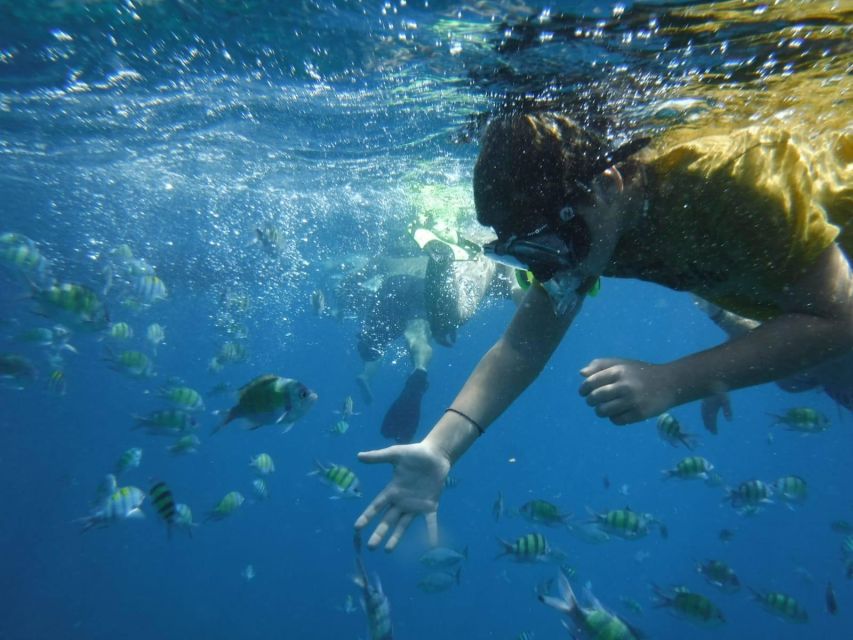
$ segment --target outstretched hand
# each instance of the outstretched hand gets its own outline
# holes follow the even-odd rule
[[[580,394],[585,397],[588,405],[594,407],[597,415],[609,419],[614,425],[624,425],[656,416],[674,406],[676,397],[675,382],[670,379],[668,365],[656,365],[640,361],[613,358],[594,360],[579,372],[586,378],[579,390]]]
[[[377,495],[355,522],[355,529],[359,531],[384,510],[381,520],[368,541],[368,548],[373,549],[378,547],[389,532],[393,530],[385,545],[386,551],[392,552],[416,515],[424,514],[426,521],[430,546],[436,546],[438,542],[437,510],[439,498],[444,486],[444,482],[450,468],[450,462],[445,455],[422,441],[414,444],[392,446],[384,449],[358,453],[359,461],[370,464],[391,463],[394,467],[393,477],[383,490]]]

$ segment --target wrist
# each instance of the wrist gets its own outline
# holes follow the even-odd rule
[[[672,401],[671,406],[677,406],[707,397],[727,390],[721,382],[706,375],[703,369],[693,357],[687,357],[664,365],[672,394]]]
[[[423,443],[431,448],[448,460],[451,465],[456,463],[479,436],[479,430],[468,419],[452,412],[446,412],[424,439]]]

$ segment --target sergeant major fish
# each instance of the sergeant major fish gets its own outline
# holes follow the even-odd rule
[[[34,287],[33,297],[38,304],[40,313],[67,323],[77,328],[93,331],[99,331],[105,329],[109,322],[109,315],[103,303],[95,292],[85,286],[73,283],[62,283],[43,288]]]
[[[827,430],[830,426],[830,421],[828,417],[819,411],[808,407],[799,407],[789,409],[783,414],[775,414],[769,413],[768,415],[774,419],[770,426],[782,424],[786,429],[803,433],[818,433]]]
[[[803,623],[808,622],[808,613],[799,603],[796,599],[786,594],[778,592],[760,592],[754,589],[750,588],[754,599],[760,603],[767,611],[783,620],[796,623]]]
[[[572,518],[571,514],[562,514],[557,506],[545,500],[539,499],[535,499],[525,503],[518,511],[528,522],[550,526],[561,526],[566,524]]]
[[[175,503],[175,514],[174,523],[176,527],[186,530],[191,539],[192,537],[192,529],[199,525],[193,521],[193,515],[189,506],[182,503]]]
[[[526,534],[511,542],[498,538],[503,550],[496,558],[500,558],[506,556],[511,556],[515,561],[532,563],[539,562],[545,562],[551,559],[552,550],[547,540],[543,534],[537,532]]]
[[[370,636],[370,640],[393,640],[393,631],[390,613],[390,605],[386,596],[383,591],[379,577],[375,575],[375,582],[371,583],[369,579],[360,554],[360,537],[356,534],[355,543],[357,553],[356,560],[357,574],[352,578],[356,585],[362,590],[361,605],[367,616]]]
[[[561,572],[558,577],[559,598],[541,593],[538,597],[540,601],[566,615],[572,623],[571,627],[564,622],[564,626],[578,635],[572,635],[579,640],[639,640],[643,635],[614,614],[605,609],[603,605],[587,590],[587,596],[592,606],[585,608],[580,606],[569,582],[565,575]]]
[[[103,527],[123,520],[136,519],[144,517],[141,506],[145,499],[145,492],[136,487],[128,486],[118,488],[104,499],[90,516],[77,520],[83,523],[83,532],[95,527]],[[116,482],[113,477],[112,482]]]
[[[256,378],[239,390],[238,403],[230,409],[223,423],[214,429],[214,434],[236,419],[243,418],[250,422],[250,429],[256,429],[267,424],[283,424],[287,433],[295,422],[307,413],[317,400],[317,394],[297,380],[266,374]]]
[[[244,496],[240,493],[236,491],[231,491],[223,497],[215,507],[208,514],[206,521],[213,520],[221,520],[229,516],[240,507],[241,507],[245,500]]]
[[[657,421],[657,429],[661,438],[673,446],[677,446],[681,444],[691,450],[695,448],[697,444],[696,437],[691,434],[684,432],[678,420],[672,415],[668,413],[665,413],[660,415]]]
[[[344,466],[333,464],[327,465],[315,460],[315,469],[307,475],[318,476],[322,482],[333,488],[337,492],[332,498],[333,500],[342,496],[347,497],[361,497],[361,493],[359,481],[356,475],[351,470]]]
[[[715,627],[726,621],[722,612],[708,599],[700,594],[692,592],[683,587],[678,587],[668,594],[658,587],[653,585],[654,592],[658,600],[658,607],[668,607],[680,616],[700,626]]]

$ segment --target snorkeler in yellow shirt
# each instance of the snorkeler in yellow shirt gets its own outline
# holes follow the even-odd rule
[[[422,442],[358,454],[363,463],[392,462],[394,477],[355,522],[359,530],[380,513],[384,515],[367,543],[373,549],[387,537],[386,549],[393,550],[415,515],[425,515],[431,542],[437,539],[437,504],[448,470],[542,371],[581,307],[585,295],[601,275],[638,278],[693,293],[763,323],[749,334],[663,365],[618,358],[596,359],[581,369],[581,394],[599,416],[621,426],[657,415],[675,406],[730,390],[777,380],[853,350],[853,282],[845,247],[835,241],[851,220],[851,163],[853,144],[849,127],[831,138],[829,152],[820,156],[792,132],[776,128],[753,127],[668,145],[664,136],[652,145],[641,139],[615,150],[565,116],[553,113],[521,113],[495,118],[486,130],[474,172],[474,192],[478,221],[493,228],[499,238],[485,248],[495,259],[526,267],[540,284],[531,287],[502,337],[482,358],[446,412]]]

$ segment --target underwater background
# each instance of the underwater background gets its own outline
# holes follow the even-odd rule
[[[474,217],[469,184],[481,125],[508,100],[550,99],[598,123],[617,113],[608,130],[613,138],[709,114],[725,119],[726,93],[763,99],[757,88],[819,68],[830,77],[850,72],[851,14],[837,3],[781,3],[790,13],[759,3],[723,2],[687,19],[680,3],[376,1],[0,1],[0,233],[23,234],[45,261],[34,271],[8,257],[0,267],[0,352],[24,357],[35,369],[0,386],[1,638],[368,638],[355,584],[352,522],[390,477],[390,468],[359,465],[355,452],[387,446],[378,426],[410,370],[402,342],[386,356],[369,406],[358,394],[357,318],[319,317],[312,305],[322,266],[351,254],[377,255],[395,242],[430,199]],[[703,429],[697,403],[672,410],[721,477],[719,487],[660,477],[690,452],[661,441],[652,420],[620,429],[596,417],[578,394],[579,369],[595,357],[616,356],[661,362],[713,345],[725,338],[687,296],[640,282],[605,279],[542,375],[451,472],[457,483],[444,492],[439,517],[442,545],[469,551],[456,586],[435,595],[418,589],[426,541],[421,521],[414,524],[396,552],[364,554],[368,570],[382,579],[397,638],[566,638],[559,614],[536,600],[536,586],[557,575],[557,564],[520,564],[501,557],[499,541],[541,530],[564,554],[578,592],[587,581],[599,601],[653,638],[853,638],[853,585],[842,547],[851,532],[830,523],[853,522],[853,418],[822,393],[787,394],[772,384],[732,393],[734,419],[713,435]],[[146,499],[143,518],[81,532],[100,484],[126,449],[143,449],[141,465],[123,471],[118,483],[147,489],[160,480],[202,521],[228,491],[241,491],[247,502],[226,518],[171,532]],[[514,311],[511,302],[492,300],[461,330],[454,348],[435,347],[419,436],[441,415],[480,356],[497,339]],[[279,427],[210,433],[234,402],[233,391],[264,372],[300,380],[320,396],[307,415],[283,436]],[[539,527],[511,512],[533,498],[549,500],[583,524],[592,512],[629,507],[664,521],[669,534],[589,545],[563,527]],[[69,349],[34,344],[22,335],[66,321],[38,305],[39,292],[52,281],[86,285],[105,303],[111,323],[127,322],[134,336],[117,341],[108,328],[70,328]],[[168,407],[159,390],[173,383],[202,391],[197,453],[172,455],[173,440],[135,429],[135,417]],[[780,499],[749,516],[724,503],[725,489],[756,477],[770,483],[791,474],[808,481],[808,499],[788,509]],[[650,585],[685,586],[710,598],[725,613],[725,624],[705,629],[655,606]],[[308,475],[316,460],[349,466],[359,476],[364,498],[329,500],[330,489]],[[154,269],[165,296],[106,279],[125,246]],[[806,624],[788,623],[763,610],[746,587],[792,595],[810,615]],[[810,407],[830,418],[830,429],[805,435],[770,424],[793,407]],[[737,594],[721,593],[697,572],[696,564],[713,557],[734,567],[743,586]],[[265,451],[276,461],[265,500],[254,495],[251,459]],[[129,376],[115,361],[127,349],[151,358],[151,375]],[[347,395],[356,406],[345,435],[330,434]],[[152,322],[165,328],[165,341],[155,347],[145,336]],[[257,229],[275,230],[274,252],[258,243]],[[491,510],[500,491],[509,513],[496,521]],[[839,611],[826,611],[827,583],[833,583]],[[849,98],[833,105],[849,113]]]

